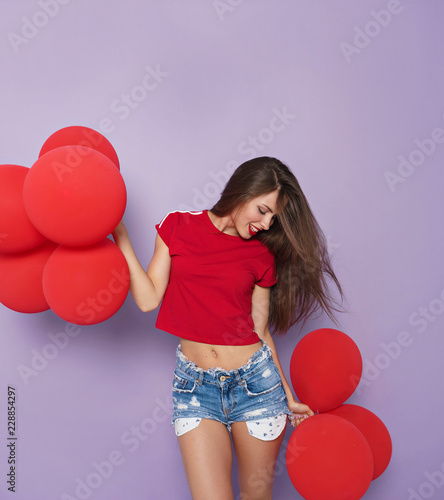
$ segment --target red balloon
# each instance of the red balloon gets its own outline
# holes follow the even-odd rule
[[[58,245],[48,241],[35,248],[24,252],[4,254],[0,254],[0,302],[7,307],[15,311],[23,313],[38,313],[49,309],[49,306],[44,296],[42,282],[43,271],[47,261]]]
[[[106,238],[97,244],[86,247],[76,248],[64,246],[59,246],[48,261],[43,274],[43,288],[45,296],[52,310],[63,319],[74,324],[83,325],[97,324],[109,318],[119,310],[126,298],[129,288],[129,270],[125,257],[115,243]]]
[[[30,169],[26,167],[17,165],[0,165],[0,252],[19,252],[31,249],[43,243],[46,239],[32,224],[25,210],[23,199],[23,186],[27,175]]]
[[[116,165],[119,170],[120,166],[119,161],[116,151],[108,139],[100,133],[90,128],[82,126],[70,126],[61,129],[52,134],[45,142],[42,147],[39,156],[40,157],[50,151],[59,147],[77,145],[87,147],[98,151],[106,156]]]
[[[347,404],[339,407],[327,413],[338,416],[347,420],[356,426],[362,433],[367,440],[373,453],[374,463],[374,470],[373,479],[379,477],[386,469],[390,461],[392,453],[392,443],[390,435],[384,423],[372,412],[358,405]]]
[[[311,332],[301,339],[294,350],[290,363],[290,375],[294,389],[300,401],[310,406],[313,411],[325,412],[338,407],[350,397],[356,388],[360,380],[362,372],[362,359],[359,349],[353,340],[344,333],[334,329],[324,328]]]
[[[92,149],[81,146],[65,146],[50,151],[38,159],[30,170],[24,184],[23,195],[26,212],[36,228],[50,240],[69,246],[84,246],[96,243],[110,234],[121,220],[126,206],[126,188],[120,172],[106,156]]]
[[[298,426],[292,434],[289,441],[286,453],[286,460],[288,473],[293,485],[305,500],[359,500],[366,492],[371,482],[373,474],[373,457],[368,442],[359,430],[352,424],[346,420],[334,415],[323,414],[310,417]]]

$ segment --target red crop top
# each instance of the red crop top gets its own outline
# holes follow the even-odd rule
[[[176,211],[168,214],[156,227],[159,235],[168,247],[171,258],[171,269],[169,283],[160,308],[156,323],[156,327],[179,337],[204,343],[219,345],[250,345],[259,341],[259,337],[253,330],[254,325],[251,316],[251,300],[254,286],[270,287],[276,283],[274,256],[265,245],[255,238],[247,240],[239,236],[229,235],[218,230],[209,218],[207,211],[199,212],[184,212]]]

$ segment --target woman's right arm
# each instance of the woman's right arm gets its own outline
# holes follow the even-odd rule
[[[122,221],[112,233],[115,242],[125,256],[129,267],[130,275],[130,291],[138,307],[144,312],[152,311],[160,305],[166,290],[170,276],[171,260],[167,246],[157,233],[156,237],[154,254],[148,267],[147,271],[144,270],[136,255],[132,245],[126,227]]]

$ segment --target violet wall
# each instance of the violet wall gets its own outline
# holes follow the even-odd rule
[[[444,5],[438,0],[319,1],[152,1],[26,0],[2,3],[0,22],[1,92],[0,162],[32,166],[45,139],[57,129],[70,125],[85,125],[103,132],[117,149],[128,192],[128,205],[124,219],[140,260],[145,267],[152,256],[156,224],[170,210],[210,208],[233,167],[254,156],[276,155],[293,169],[329,241],[333,264],[346,294],[350,312],[339,316],[343,330],[358,343],[364,362],[363,380],[349,402],[365,406],[383,419],[393,439],[393,458],[386,472],[371,484],[364,500],[440,499],[444,496],[442,410],[444,298],[442,204],[444,132],[444,37],[442,27]],[[1,477],[0,498],[44,500],[75,499],[111,500],[190,499],[176,439],[170,423],[170,387],[177,339],[154,328],[156,313],[140,313],[130,295],[121,310],[104,324],[73,329],[51,312],[25,316],[0,306],[0,394]],[[8,384],[17,387],[17,494],[7,492],[6,395]],[[274,499],[300,499],[284,468],[284,446],[278,464]],[[297,327],[275,342],[287,374],[291,354],[299,338]],[[334,324],[324,316],[308,322],[301,334]]]

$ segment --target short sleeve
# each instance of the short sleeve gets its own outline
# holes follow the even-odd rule
[[[271,263],[269,260],[269,264],[265,271],[261,277],[256,283],[258,285],[262,287],[270,287],[277,283],[276,274],[275,261],[274,257],[271,256]]]
[[[169,247],[170,245],[172,235],[177,222],[177,212],[171,212],[166,215],[159,224],[156,224],[155,227],[159,235],[166,245]]]

